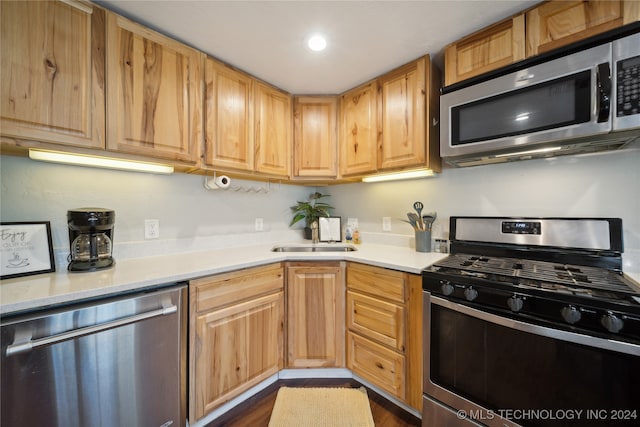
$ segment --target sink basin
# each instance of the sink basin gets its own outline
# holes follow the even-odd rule
[[[354,246],[344,245],[337,245],[333,246],[277,246],[272,249],[273,252],[349,252],[358,250]]]

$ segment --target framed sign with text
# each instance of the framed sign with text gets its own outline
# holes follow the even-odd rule
[[[319,240],[322,242],[342,242],[341,217],[319,217]]]
[[[52,243],[50,222],[0,222],[0,279],[6,279],[23,276],[46,273],[55,271],[55,267]]]

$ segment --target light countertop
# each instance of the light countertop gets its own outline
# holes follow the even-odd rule
[[[150,257],[116,260],[116,265],[109,269],[93,272],[70,273],[62,269],[56,272],[0,281],[0,314],[4,315],[42,308],[50,306],[115,294],[184,281],[204,276],[282,261],[317,260],[321,261],[338,260],[351,261],[418,274],[424,269],[447,255],[442,253],[419,253],[412,248],[368,243],[356,246],[359,250],[351,252],[272,252],[273,244],[265,244]]]

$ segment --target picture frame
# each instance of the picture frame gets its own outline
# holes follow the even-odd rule
[[[342,236],[341,217],[319,217],[319,242],[342,242]]]
[[[0,222],[0,280],[32,275],[54,272],[55,266],[51,233],[51,226],[49,220],[39,222]]]

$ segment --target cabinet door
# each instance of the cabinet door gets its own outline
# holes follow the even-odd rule
[[[426,106],[426,59],[422,58],[384,76],[380,79],[382,118],[382,137],[379,164],[379,169],[386,169],[420,165],[425,164],[426,154],[425,112]]]
[[[255,122],[255,170],[262,173],[284,177],[289,177],[291,173],[292,129],[292,109],[291,96],[285,93],[259,82],[255,82]]]
[[[332,178],[337,176],[337,131],[336,127],[337,97],[296,97],[294,101],[294,176],[305,178]]]
[[[200,98],[200,54],[191,48],[114,14],[107,12],[107,80],[109,89],[107,99],[107,121],[109,130],[107,146],[109,150],[163,159],[194,163],[196,159],[196,141],[201,123],[201,109],[196,98]]]
[[[525,59],[525,18],[523,13],[512,18],[503,21],[466,37],[450,45],[445,48],[445,85],[449,85],[516,62]]]
[[[0,132],[6,137],[34,140],[81,147],[105,148],[104,58],[105,36],[104,11],[85,3],[53,1],[1,1],[0,6],[0,42],[2,83],[0,87]]]
[[[253,170],[253,141],[252,130],[253,110],[251,106],[253,81],[248,75],[243,74],[207,57],[205,61],[205,165],[244,170]]]
[[[375,172],[377,168],[378,134],[377,107],[377,82],[373,82],[352,90],[342,95],[340,99],[341,129],[340,152],[340,172],[342,176],[347,176]]]
[[[527,56],[533,56],[615,28],[623,25],[623,2],[616,0],[611,1],[550,1],[532,9],[526,13],[527,43]]]
[[[344,367],[344,269],[340,264],[328,265],[307,263],[307,265],[294,265],[287,267],[287,290],[288,356],[287,365],[292,368],[303,367]]]
[[[283,366],[282,360],[283,330],[283,292],[259,298],[201,315],[196,318],[195,325],[197,341],[195,348],[194,362],[195,420],[200,418],[213,409],[278,372]]]

